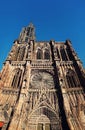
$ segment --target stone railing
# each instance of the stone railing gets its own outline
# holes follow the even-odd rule
[[[37,61],[32,61],[31,64],[32,67],[38,67],[41,68],[39,67],[43,68],[47,68],[45,67],[52,68],[53,62],[48,60],[35,60]]]

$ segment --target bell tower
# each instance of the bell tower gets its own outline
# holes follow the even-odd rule
[[[35,40],[35,28],[33,24],[31,22],[28,26],[23,28],[20,34],[19,39],[20,42],[28,42],[30,40]]]

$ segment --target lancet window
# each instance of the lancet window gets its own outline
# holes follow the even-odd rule
[[[78,87],[78,83],[76,75],[74,71],[70,70],[69,70],[66,75],[66,77],[69,88],[76,87]]]
[[[48,49],[45,49],[44,54],[44,59],[50,59],[50,53]]]
[[[67,61],[68,60],[67,57],[66,53],[64,49],[65,48],[60,48],[60,50],[61,56],[63,61]]]
[[[20,48],[16,46],[12,51],[12,60],[15,61],[17,60],[17,58],[19,51]]]
[[[42,51],[43,50],[39,49],[37,51],[37,59],[42,59]]]
[[[24,57],[25,49],[25,47],[21,47],[19,50],[18,56],[17,60],[22,61]]]
[[[12,87],[15,88],[19,88],[20,86],[21,77],[22,73],[22,70],[18,69],[17,68],[14,72],[13,78],[12,81]]]
[[[57,47],[56,51],[57,53],[57,57],[60,58],[59,51]]]
[[[72,58],[72,54],[69,48],[66,49],[69,59],[72,60],[74,60]]]

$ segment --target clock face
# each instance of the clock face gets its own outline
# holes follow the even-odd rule
[[[31,86],[34,88],[40,88],[40,87],[44,88],[48,87],[49,88],[53,88],[54,84],[53,77],[51,74],[43,72],[38,72],[40,73],[37,73],[33,75],[32,74],[31,81]]]

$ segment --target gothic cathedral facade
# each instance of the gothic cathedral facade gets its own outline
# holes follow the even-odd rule
[[[12,48],[4,64],[3,68],[0,73],[0,130],[85,130],[85,72],[81,62],[77,55],[72,46],[71,41],[67,40],[64,42],[58,42],[53,40],[49,41],[36,41],[35,36],[35,28],[31,22],[28,26],[23,28],[18,39],[14,41]]]

